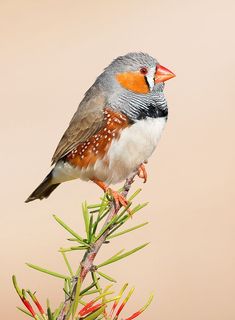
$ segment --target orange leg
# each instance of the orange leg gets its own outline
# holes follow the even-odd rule
[[[138,176],[144,180],[143,182],[146,183],[147,179],[147,172],[145,168],[144,164],[141,164],[138,169]]]
[[[128,202],[126,198],[116,191],[115,191],[108,187],[105,183],[100,180],[96,179],[91,180],[95,183],[106,192],[111,195],[112,195],[115,203],[116,208],[117,206],[118,208],[120,204],[125,207],[128,205]]]

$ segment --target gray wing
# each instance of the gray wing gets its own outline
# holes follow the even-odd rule
[[[71,121],[70,122],[69,126],[62,137],[58,145],[52,158],[52,164],[56,162],[74,149],[78,144],[86,141],[90,137],[95,134],[101,129],[104,124],[104,113],[103,111],[105,106],[106,100],[103,94],[96,92],[98,90],[92,90],[90,89],[81,103],[78,108]]]

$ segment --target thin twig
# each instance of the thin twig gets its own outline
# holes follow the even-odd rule
[[[70,309],[70,307],[73,301],[76,290],[77,283],[79,279],[82,284],[87,275],[94,267],[93,263],[96,256],[102,245],[106,240],[107,236],[109,235],[110,229],[108,228],[91,246],[85,253],[80,264],[81,268],[79,276],[73,278],[72,290],[72,294],[70,298],[65,299],[63,306],[60,313],[57,318],[57,320],[65,320],[67,313]],[[135,177],[137,174],[136,170],[126,181],[123,188],[122,195],[126,197],[130,189]],[[116,206],[113,202],[110,209],[103,227],[104,228],[118,212],[121,206]]]

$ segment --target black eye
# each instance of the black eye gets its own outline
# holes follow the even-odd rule
[[[140,74],[141,73],[145,75],[149,72],[148,71],[146,67],[142,67],[140,70]]]

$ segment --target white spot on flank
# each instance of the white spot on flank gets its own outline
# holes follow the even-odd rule
[[[128,177],[135,168],[148,159],[156,147],[166,121],[164,118],[158,118],[156,119],[149,119],[137,121],[135,124],[122,130],[118,135],[119,139],[111,139],[110,146],[106,155],[102,159],[98,159],[95,163],[82,168],[63,161],[58,161],[53,170],[53,183],[59,183],[78,178],[86,181],[95,176],[107,184],[114,184],[122,181]],[[95,152],[100,153],[96,148]],[[83,154],[81,159],[85,158]],[[92,151],[93,144],[90,149]]]

